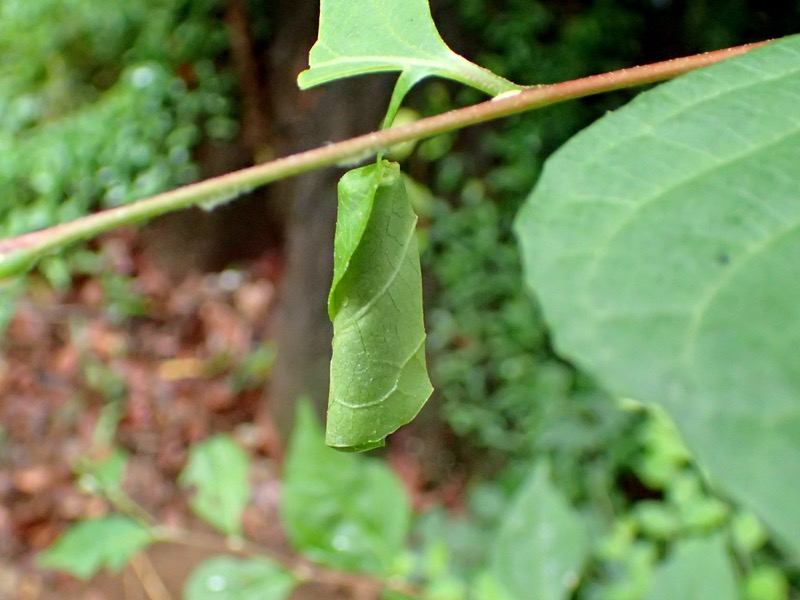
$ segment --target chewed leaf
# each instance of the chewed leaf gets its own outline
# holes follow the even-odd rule
[[[398,166],[392,163],[384,162],[349,171],[339,183],[339,213],[335,243],[334,279],[329,300],[329,311],[334,327],[333,349],[326,442],[333,447],[351,450],[363,450],[382,445],[386,436],[411,420],[420,410],[432,392],[426,369],[421,277],[415,229],[416,222]]]
[[[442,39],[433,21],[427,0],[329,0],[321,0],[319,38],[310,53],[310,68],[299,75],[298,82],[301,88],[305,89],[346,77],[370,73],[399,71],[413,72],[416,80],[432,75],[452,79],[494,95],[520,87],[468,61],[451,50]],[[358,23],[358,32],[353,32],[353,23]]]

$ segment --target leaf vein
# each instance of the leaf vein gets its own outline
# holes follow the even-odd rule
[[[403,370],[417,354],[425,342],[426,336],[423,334],[421,339],[408,357],[403,362],[398,370],[398,375],[390,389],[384,395],[369,402],[357,404],[349,403],[338,397],[333,398],[334,402],[349,409],[356,410],[374,407],[383,403],[398,390],[400,376]]]

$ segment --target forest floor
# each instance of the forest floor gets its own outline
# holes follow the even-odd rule
[[[112,291],[95,278],[83,278],[59,292],[34,275],[4,338],[0,355],[0,598],[8,600],[161,600],[180,597],[180,587],[191,568],[211,553],[208,549],[156,547],[113,576],[107,573],[87,583],[36,566],[36,557],[70,524],[79,519],[107,514],[112,509],[104,499],[81,491],[74,469],[79,460],[97,449],[111,405],[123,406],[114,439],[130,456],[124,483],[125,491],[161,523],[209,532],[191,515],[187,493],[175,481],[185,464],[189,445],[215,432],[230,432],[253,456],[253,496],[242,521],[247,538],[261,545],[286,548],[277,517],[281,447],[265,409],[264,386],[271,358],[270,327],[283,261],[275,250],[236,269],[214,274],[190,274],[178,282],[171,280],[138,249],[135,233],[124,229],[95,242],[119,274],[133,277],[133,294]],[[313,594],[307,597],[342,598],[346,596]]]

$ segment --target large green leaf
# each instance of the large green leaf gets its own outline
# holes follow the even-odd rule
[[[150,531],[132,519],[117,515],[79,521],[63,533],[49,548],[39,555],[38,562],[40,566],[65,571],[81,579],[89,579],[104,567],[114,571],[118,570],[124,566],[132,556],[155,541]]]
[[[253,558],[249,559],[227,556],[217,556],[205,561],[195,569],[189,577],[184,587],[184,600],[283,600],[288,597],[297,582],[293,575],[280,566],[264,558]]]
[[[193,486],[195,490],[190,502],[191,507],[198,515],[222,532],[228,534],[241,534],[241,515],[250,498],[251,488],[249,481],[249,458],[245,451],[228,435],[218,434],[191,446],[188,463],[179,479],[181,485],[185,487]]]
[[[387,575],[403,549],[410,523],[411,510],[407,496],[399,480],[386,464],[375,459],[338,452],[325,446],[322,432],[308,403],[304,402],[299,405],[295,428],[286,457],[281,502],[282,523],[294,548],[312,560],[337,568]]]
[[[613,393],[658,403],[670,414],[713,482],[750,507],[796,552],[800,552],[800,225],[800,37],[790,37],[739,57],[685,76],[645,94],[575,137],[548,161],[541,180],[518,217],[515,229],[521,243],[528,287],[538,295],[560,351],[598,377]]]
[[[738,600],[739,596],[732,562],[726,550],[724,540],[720,535],[705,539],[686,539],[678,541],[670,556],[655,572],[646,600]]]
[[[341,180],[338,187],[339,203],[334,252],[334,273],[328,306],[334,332],[326,443],[334,447],[350,450],[363,450],[382,445],[386,436],[411,420],[420,410],[432,392],[425,363],[425,333],[423,320],[420,263],[415,230],[416,220],[397,164],[382,162],[350,171]]]
[[[482,90],[491,95],[519,89],[520,87],[468,61],[451,50],[441,38],[432,19],[427,0],[321,0],[319,38],[310,52],[310,68],[299,75],[298,84],[304,89],[342,78],[369,73],[393,71],[406,73],[411,86],[422,78],[433,75],[452,79]]]
[[[537,465],[515,499],[513,505],[503,521],[493,547],[492,570],[497,579],[513,598],[535,598],[539,600],[562,600],[570,597],[579,580],[589,549],[587,530],[579,513],[573,509],[553,486],[549,479],[549,467],[543,462]]]

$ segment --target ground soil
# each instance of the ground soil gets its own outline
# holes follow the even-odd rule
[[[109,291],[98,278],[80,277],[64,290],[55,290],[41,277],[34,274],[3,339],[0,362],[0,598],[4,600],[162,600],[179,597],[184,578],[200,560],[218,552],[213,548],[157,546],[117,574],[104,573],[88,583],[36,567],[36,556],[70,524],[84,517],[103,515],[113,510],[107,501],[79,490],[74,472],[77,460],[98,448],[96,433],[103,409],[117,398],[123,409],[114,441],[131,454],[124,485],[128,493],[160,522],[212,534],[190,512],[186,492],[175,481],[185,464],[188,446],[215,432],[231,432],[253,457],[253,498],[244,516],[244,533],[255,543],[284,553],[288,549],[277,518],[281,445],[270,422],[263,392],[265,379],[257,373],[243,379],[240,367],[243,358],[268,343],[275,296],[281,279],[282,257],[278,249],[220,273],[189,273],[176,281],[140,253],[135,232],[123,230],[98,240],[96,248],[115,272],[132,278],[130,298]],[[319,588],[298,593],[297,598],[341,598],[353,596]],[[140,308],[123,312],[126,300]]]

